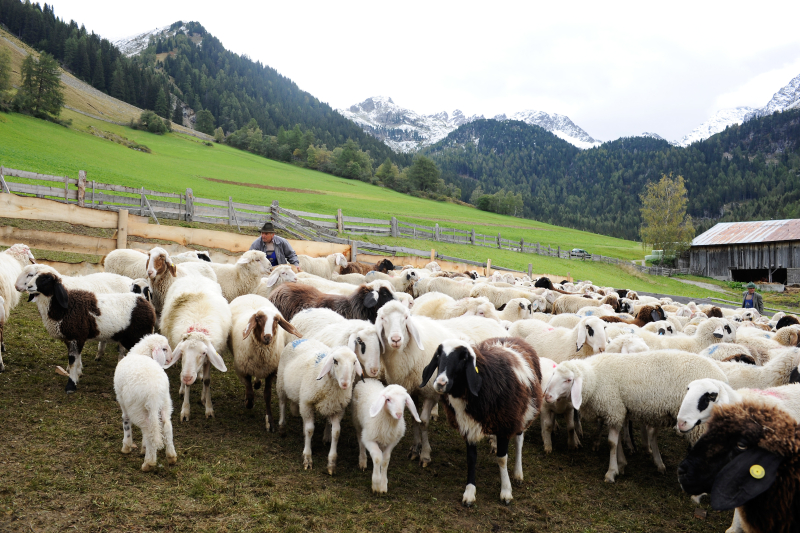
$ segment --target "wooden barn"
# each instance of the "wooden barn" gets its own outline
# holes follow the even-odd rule
[[[800,283],[800,219],[720,223],[694,239],[690,249],[690,270],[692,274],[710,277],[721,280],[746,282],[753,281],[767,281],[788,284]]]

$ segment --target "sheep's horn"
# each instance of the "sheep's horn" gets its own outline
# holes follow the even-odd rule
[[[60,366],[56,366],[56,373],[63,376],[68,377],[70,376],[69,373]]]

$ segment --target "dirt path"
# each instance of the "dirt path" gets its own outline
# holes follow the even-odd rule
[[[671,278],[682,283],[694,285],[702,288],[716,292],[722,293],[726,293],[726,291],[720,287],[712,284],[701,282],[689,280],[682,279],[675,277],[677,278]]]

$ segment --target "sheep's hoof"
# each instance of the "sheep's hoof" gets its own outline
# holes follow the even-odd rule
[[[205,414],[206,418],[214,418],[214,413],[213,409],[209,409],[211,410],[206,410]]]
[[[328,472],[331,476],[335,475],[336,469],[336,465],[330,465],[329,463],[328,468]]]
[[[135,447],[135,445],[130,446],[125,444],[123,444],[121,451],[121,453],[126,454],[130,454]]]
[[[462,497],[462,505],[466,507],[471,507],[475,503],[476,497],[476,488],[474,484],[469,484],[466,488],[464,493]]]
[[[545,454],[551,454],[553,450],[552,447],[545,447],[544,450]]]
[[[183,412],[185,411],[181,411],[181,421],[189,421],[189,411]]]
[[[311,457],[304,457],[303,462],[304,470],[307,470],[312,469],[313,465],[313,461]]]
[[[149,472],[155,469],[156,464],[143,463],[141,469],[144,472]]]
[[[360,459],[359,462],[359,468],[361,471],[365,471],[367,468],[367,461],[365,460],[362,462]]]
[[[177,455],[173,455],[175,456],[167,456],[167,464],[169,465],[173,465],[177,463]]]
[[[68,378],[68,381],[65,387],[65,391],[67,394],[71,394],[77,391],[77,386],[75,382],[70,378]]]
[[[256,379],[253,384],[253,388],[258,391],[261,387],[262,383],[260,379]]]
[[[421,464],[422,468],[427,468],[430,464],[431,463],[431,459],[429,458],[422,458],[420,461],[420,466]]]
[[[515,485],[519,486],[523,484],[524,478],[524,477],[522,473],[516,474],[517,473],[513,474],[512,481]]]
[[[412,447],[413,448],[409,451],[408,458],[413,461],[419,459],[419,453],[416,449]]]
[[[254,405],[254,401],[252,398],[248,398],[247,400],[246,398],[245,405],[246,409],[253,409]]]
[[[665,474],[666,472],[666,466],[663,464],[659,465],[658,466],[658,472],[662,474]]]
[[[605,476],[605,482],[610,483],[614,483],[615,481],[616,473],[609,471]]]

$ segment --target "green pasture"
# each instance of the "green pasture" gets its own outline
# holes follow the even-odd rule
[[[641,259],[645,253],[639,243],[481,211],[460,205],[416,198],[384,188],[334,176],[267,159],[222,145],[208,146],[198,139],[182,134],[157,135],[95,120],[66,109],[61,118],[73,120],[71,129],[18,114],[5,114],[0,117],[0,165],[42,173],[77,177],[78,170],[86,170],[90,180],[169,192],[181,192],[190,187],[196,196],[224,200],[231,196],[235,201],[268,205],[275,199],[287,208],[324,214],[335,214],[338,207],[348,216],[386,219],[393,215],[401,220],[431,226],[437,222],[442,226],[470,229],[489,235],[501,234],[505,238],[569,249],[576,247],[586,249],[591,253],[627,259]],[[150,148],[152,153],[139,152],[88,133],[88,126],[118,134]],[[297,191],[275,190],[217,183],[202,178],[208,178],[301,190]]]

